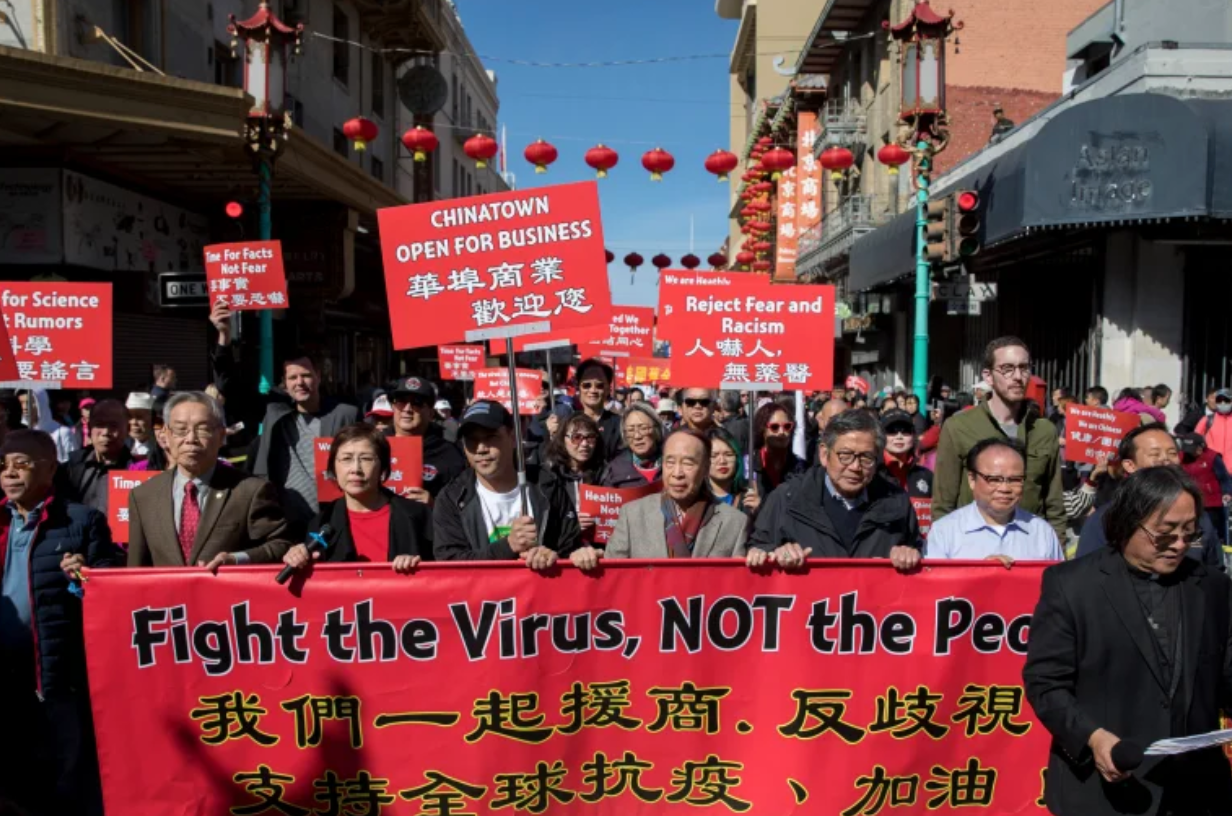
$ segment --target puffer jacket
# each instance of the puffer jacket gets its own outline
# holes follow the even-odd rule
[[[1149,406],[1137,399],[1126,397],[1115,402],[1113,406],[1114,410],[1126,413],[1133,413],[1150,417],[1154,421],[1160,423],[1166,423],[1166,418],[1161,410],[1153,406]]]
[[[67,554],[82,554],[90,568],[121,566],[125,559],[124,553],[114,545],[105,516],[98,511],[80,504],[65,501],[53,495],[46,498],[31,546],[29,576],[35,649],[34,657],[36,690],[42,696],[63,692],[86,691],[86,673],[82,624],[82,600],[69,591],[69,580],[60,568],[61,559]],[[0,571],[3,567],[12,518],[7,499],[0,500]]]

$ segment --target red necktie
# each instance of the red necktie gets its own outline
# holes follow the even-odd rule
[[[179,542],[183,555],[184,561],[187,566],[192,566],[190,559],[200,518],[200,509],[197,497],[197,485],[190,480],[185,486],[185,493],[181,510],[181,521],[179,531]]]

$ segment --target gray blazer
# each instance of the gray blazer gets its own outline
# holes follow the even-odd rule
[[[622,507],[612,535],[605,550],[605,557],[647,559],[668,557],[661,503],[661,494],[654,494],[631,502]],[[743,557],[745,553],[747,517],[740,511],[724,504],[717,504],[710,519],[700,531],[694,545],[693,558]]]

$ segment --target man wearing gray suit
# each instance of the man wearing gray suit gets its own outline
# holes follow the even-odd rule
[[[571,554],[572,563],[583,569],[593,569],[601,558],[715,558],[744,556],[747,518],[739,510],[714,500],[709,491],[710,440],[698,432],[688,429],[679,429],[670,434],[664,443],[662,465],[663,492],[636,500],[622,507],[614,530],[605,551],[585,546]]]
[[[249,476],[217,459],[225,438],[225,423],[220,406],[210,397],[202,392],[182,392],[169,399],[164,411],[167,442],[174,468],[135,488],[129,495],[129,567],[166,567],[205,566],[215,571],[222,565],[279,562],[291,543],[287,538],[287,523],[274,486],[263,479]]]

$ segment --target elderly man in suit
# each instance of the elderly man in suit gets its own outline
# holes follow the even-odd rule
[[[222,565],[279,562],[291,543],[286,537],[287,523],[274,487],[265,480],[248,476],[217,459],[225,438],[225,423],[220,406],[203,392],[182,392],[169,399],[164,411],[169,454],[176,467],[133,489],[129,499],[130,530],[128,567],[205,566],[215,571]]]
[[[571,554],[571,562],[583,569],[594,569],[600,558],[695,558],[744,556],[747,519],[742,512],[712,498],[709,488],[710,438],[690,429],[677,429],[664,441],[662,470],[663,492],[636,500],[622,507],[614,530],[605,551],[590,547],[583,547]]]

